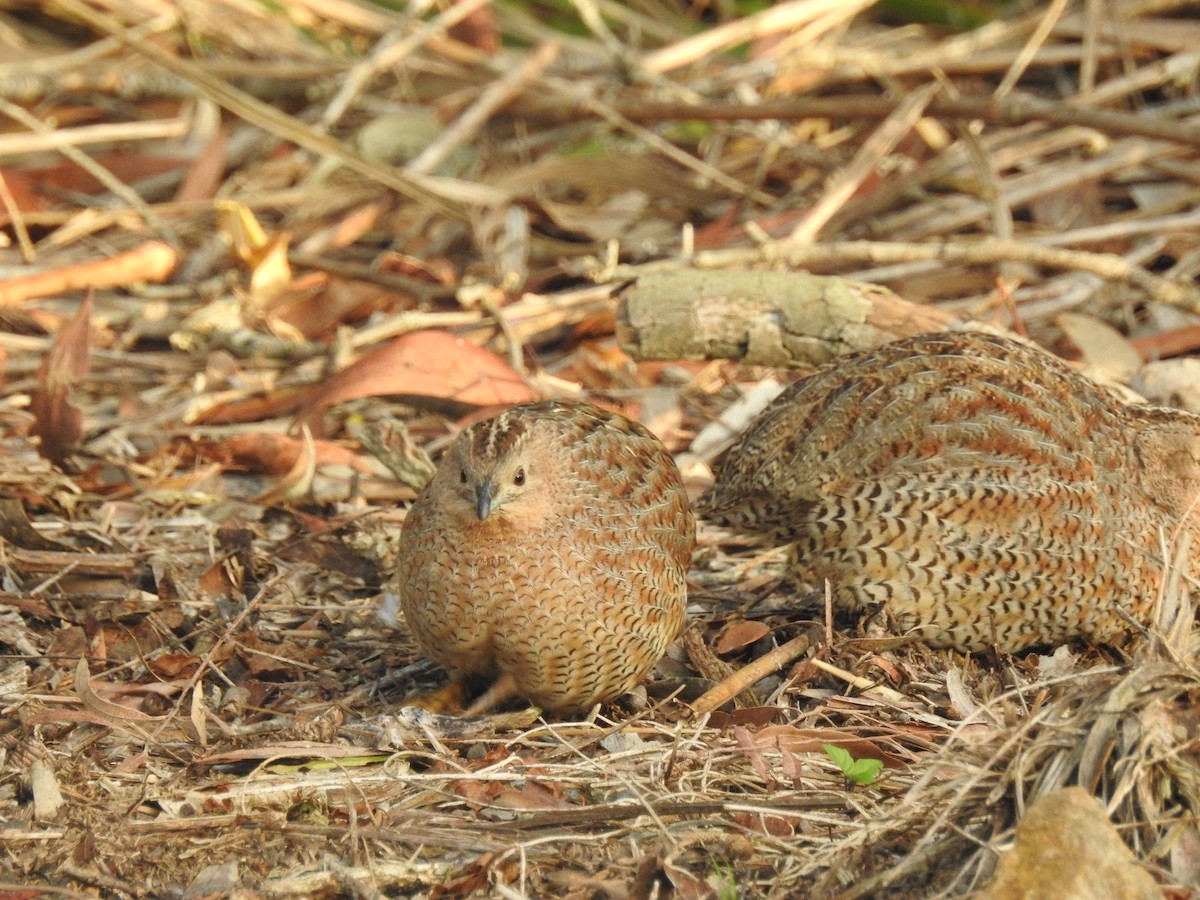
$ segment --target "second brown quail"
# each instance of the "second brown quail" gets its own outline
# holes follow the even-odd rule
[[[828,578],[837,605],[853,611],[877,610],[896,628],[938,647],[1013,651],[1079,636],[1106,643],[1150,616],[1178,539],[1188,536],[1190,572],[1200,575],[1200,417],[1172,409],[1127,405],[1047,352],[1001,336],[964,332],[915,337],[842,358],[792,385],[755,421],[726,455],[696,512],[728,526],[793,544],[797,571],[816,589]]]

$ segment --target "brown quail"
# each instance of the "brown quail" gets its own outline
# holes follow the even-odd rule
[[[938,647],[977,651],[990,647],[1009,652],[1081,636],[1104,644],[1128,629],[1130,620],[1147,624],[1166,571],[1164,556],[1183,534],[1190,536],[1189,572],[1200,573],[1200,417],[1171,409],[1126,405],[1058,359],[1034,347],[990,334],[963,332],[914,337],[843,358],[792,385],[754,422],[725,456],[714,485],[698,504],[697,513],[725,525],[792,543],[798,572],[815,588],[829,579],[837,605],[853,611],[877,611],[896,628]]]
[[[509,681],[518,693],[546,710],[577,711],[628,692],[655,665],[683,623],[686,602],[685,581],[695,537],[694,521],[678,470],[666,448],[643,425],[583,403],[550,401],[519,406],[465,430],[444,454],[436,473],[409,511],[402,530],[396,585],[408,625],[421,650],[457,678],[475,675]]]

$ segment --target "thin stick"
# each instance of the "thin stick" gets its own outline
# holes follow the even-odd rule
[[[311,152],[329,157],[357,174],[375,181],[414,202],[423,204],[455,217],[466,217],[462,198],[454,194],[455,183],[446,180],[415,176],[367,159],[340,141],[321,133],[251,95],[211,75],[199,66],[179,58],[151,43],[131,39],[116,18],[92,9],[79,0],[60,0],[59,6],[67,13],[100,32],[110,35],[127,47],[148,58],[161,67],[191,83],[197,91],[223,108],[278,137],[291,141]]]
[[[742,668],[711,689],[691,704],[693,710],[701,715],[715,710],[763,678],[779,670],[806,652],[811,642],[808,635],[799,635]]]
[[[849,164],[832,178],[823,196],[790,235],[790,242],[809,245],[822,229],[878,165],[912,129],[941,86],[933,82],[910,93],[864,142]]]
[[[1006,97],[935,97],[925,112],[932,117],[978,119],[994,124],[1017,125],[1032,122],[1090,127],[1110,134],[1159,138],[1200,147],[1200,126],[1193,122],[1052,101],[1023,94],[1012,94]],[[842,121],[866,118],[881,118],[891,113],[900,101],[890,98],[855,94],[846,96],[800,97],[749,105],[737,103],[708,103],[697,105],[680,102],[629,101],[614,103],[613,108],[628,120],[639,122],[653,122],[671,120],[722,121],[792,121],[809,118],[827,118]],[[560,106],[542,106],[537,112],[564,121],[574,121],[587,116],[586,110]]]
[[[326,131],[338,122],[355,100],[379,72],[393,67],[431,39],[442,34],[450,28],[492,0],[462,0],[452,4],[426,24],[421,25],[409,34],[402,34],[403,28],[383,37],[368,56],[344,74],[342,85],[335,97],[331,100],[320,120],[320,131]]]
[[[832,12],[842,12],[845,18],[853,17],[862,9],[873,4],[874,0],[799,0],[767,7],[760,12],[705,31],[648,54],[641,61],[642,68],[649,72],[661,74],[694,62],[727,48],[782,31],[790,31]]]
[[[865,695],[895,703],[907,701],[905,695],[875,681],[858,676],[846,670],[822,660],[815,658],[809,661],[814,667],[838,678]]]
[[[178,240],[174,232],[137,193],[108,170],[86,154],[69,143],[62,143],[55,148],[61,155],[97,179],[106,189],[138,211],[146,223],[153,227],[165,238],[174,243]],[[47,136],[54,132],[55,128],[47,124],[18,106],[0,98],[0,112],[37,134]]]
[[[31,264],[35,261],[36,253],[21,211],[9,188],[2,170],[0,170],[0,202],[12,223],[21,253],[22,261],[27,264]]]
[[[1200,292],[1194,287],[1157,276],[1117,255],[1060,249],[1025,241],[984,238],[979,240],[954,242],[942,240],[920,243],[860,241],[836,242],[803,246],[781,242],[755,247],[697,253],[690,263],[699,268],[727,268],[763,262],[781,262],[794,267],[871,264],[880,265],[927,260],[956,265],[991,265],[1002,262],[1015,261],[1057,269],[1086,271],[1108,280],[1124,282],[1139,288],[1156,300],[1200,313]],[[642,266],[620,266],[612,273],[616,279],[636,277],[646,272],[678,268],[679,261],[666,261]]]
[[[549,41],[540,45],[526,58],[487,88],[474,103],[463,112],[456,121],[405,167],[410,173],[429,174],[457,148],[471,139],[496,111],[508,104],[530,82],[538,78],[557,57],[561,49],[559,42]]]
[[[1059,20],[1066,7],[1066,0],[1054,0],[1041,18],[1036,29],[1015,59],[994,93],[998,98],[1007,96],[1025,72]]]

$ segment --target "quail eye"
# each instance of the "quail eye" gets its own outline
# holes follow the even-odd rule
[[[468,479],[466,474],[465,469],[460,469],[460,473],[459,478],[460,484],[466,485]]]
[[[513,478],[513,484],[517,486],[521,486],[525,484],[526,478],[526,474],[523,467],[518,469]]]

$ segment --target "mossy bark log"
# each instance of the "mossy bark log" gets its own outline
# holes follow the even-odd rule
[[[903,337],[952,328],[961,323],[956,317],[937,308],[910,303],[883,287],[836,276],[760,271],[680,271],[647,273],[622,294],[616,332],[623,347],[634,359],[737,359],[747,363],[777,366],[809,366],[823,363],[845,353],[874,346]]]

